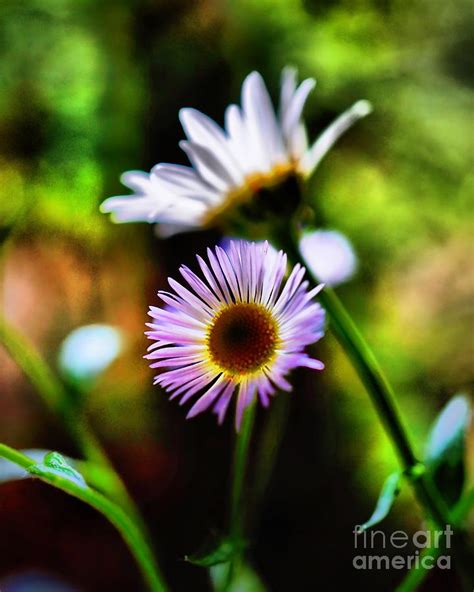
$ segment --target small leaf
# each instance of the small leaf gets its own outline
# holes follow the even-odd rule
[[[241,551],[245,545],[242,540],[236,542],[229,539],[223,539],[220,543],[209,552],[185,557],[186,561],[198,566],[209,567],[228,562],[232,556]]]
[[[428,437],[425,455],[425,463],[439,489],[444,496],[447,503],[451,508],[461,496],[465,480],[465,437],[469,424],[471,412],[468,399],[462,395],[457,395],[450,400],[435,420]]]
[[[397,472],[390,475],[389,476],[384,483],[375,509],[372,515],[367,522],[357,527],[358,532],[362,532],[382,521],[388,514],[393,504],[401,489],[401,480],[403,476],[401,472]]]
[[[116,477],[112,469],[95,463],[90,461],[79,460],[66,456],[62,456],[69,468],[75,470],[77,478],[78,474],[82,475],[87,484],[98,491],[106,494],[114,489]],[[30,472],[6,459],[0,457],[0,484],[35,477],[34,470]],[[50,450],[42,449],[27,449],[19,451],[28,457],[40,466],[43,464],[45,456],[52,452]],[[79,484],[80,479],[75,480]]]
[[[12,481],[21,480],[27,478],[31,478],[32,476],[27,470],[19,466],[4,458],[0,458],[0,484]],[[50,451],[43,449],[27,449],[19,451],[40,464],[41,464],[44,458]],[[69,458],[65,457],[69,464],[73,464],[76,462]]]
[[[83,477],[79,472],[69,465],[65,458],[60,454],[56,452],[50,452],[45,455],[42,463],[35,464],[28,469],[29,473],[36,476],[42,477],[46,476],[51,477],[57,476],[68,480],[86,489],[87,485]]]

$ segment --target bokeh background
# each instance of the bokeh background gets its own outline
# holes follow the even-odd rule
[[[219,429],[208,415],[186,423],[183,411],[151,384],[152,374],[142,357],[147,344],[143,334],[147,309],[176,267],[221,238],[215,233],[190,234],[159,242],[148,224],[114,225],[97,209],[104,197],[124,193],[118,177],[126,169],[148,169],[159,161],[186,163],[177,143],[184,136],[178,122],[179,107],[195,106],[221,122],[226,104],[238,100],[241,82],[248,71],[259,69],[276,99],[281,67],[296,64],[302,77],[314,76],[319,83],[305,108],[311,137],[358,98],[369,98],[376,111],[346,134],[320,166],[311,187],[319,227],[342,230],[352,242],[360,263],[355,279],[338,289],[376,350],[394,386],[419,452],[434,416],[453,394],[471,391],[473,375],[473,221],[468,201],[474,185],[472,131],[473,94],[474,10],[470,1],[326,0],[103,0],[3,0],[0,9],[0,229],[1,298],[3,313],[37,348],[55,370],[62,341],[75,327],[104,322],[120,329],[124,347],[111,366],[80,394],[81,404],[144,514],[173,590],[198,592],[210,589],[205,571],[184,562],[183,557],[225,525],[232,438],[231,420]],[[352,589],[390,590],[405,574],[353,570],[353,527],[369,517],[385,476],[398,464],[365,393],[331,333],[316,348],[328,369],[317,377],[297,371],[281,450],[250,549],[251,560],[270,590],[280,592],[342,587],[350,580]],[[114,529],[89,508],[41,484],[25,481],[0,486],[0,590],[55,590],[49,578],[56,578],[61,591],[141,590],[142,584],[134,563]],[[0,350],[0,440],[18,448],[47,448],[78,456],[70,438],[5,352]],[[421,527],[420,513],[409,492],[404,492],[382,529],[415,531]],[[432,573],[423,590],[457,590],[453,573]],[[257,432],[263,428],[273,409],[258,415]]]

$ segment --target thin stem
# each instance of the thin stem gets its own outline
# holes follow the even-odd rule
[[[244,415],[240,432],[236,436],[236,441],[234,454],[233,477],[231,496],[230,529],[230,535],[232,539],[236,541],[242,538],[244,531],[244,524],[243,491],[243,487],[247,464],[248,454],[251,437],[255,416],[256,405],[254,403],[247,408]]]
[[[288,419],[291,397],[288,393],[285,392],[278,395],[272,405],[271,411],[266,415],[262,435],[259,437],[260,441],[260,445],[255,463],[256,467],[256,471],[254,480],[253,497],[250,512],[250,528],[255,528],[254,522],[260,514],[260,508],[273,473],[282,441],[286,430],[285,430]]]
[[[249,448],[255,417],[256,405],[254,402],[245,410],[240,431],[236,436],[233,465],[233,471],[231,493],[229,536],[233,545],[235,545],[236,551],[231,557],[228,572],[227,579],[223,590],[227,591],[231,584],[234,576],[236,565],[241,560],[241,552],[237,550],[241,548],[245,532],[245,517],[244,498],[243,494],[244,490],[244,482],[247,466]]]
[[[135,523],[120,506],[111,501],[101,494],[88,487],[81,486],[68,479],[56,474],[45,474],[34,473],[38,478],[88,504],[104,515],[119,531],[136,561],[144,578],[152,592],[166,592],[167,589],[160,574],[151,550],[139,527]],[[3,444],[0,444],[0,456],[23,468],[27,471],[36,464],[34,460],[23,454]]]
[[[69,404],[68,395],[63,385],[57,378],[40,355],[28,341],[13,327],[5,319],[0,317],[0,341],[40,395],[47,407],[60,418],[87,460],[94,477],[94,484],[109,495],[119,503],[134,523],[136,529],[140,530],[143,539],[149,539],[145,524],[135,504],[129,494],[121,478],[116,471],[88,423],[84,417],[75,413]]]
[[[368,392],[403,467],[409,476],[412,469],[419,464],[406,431],[403,425],[395,402],[393,390],[371,350],[359,331],[351,317],[331,287],[326,287],[319,293],[319,298],[330,319],[332,329]],[[427,471],[410,480],[419,502],[438,527],[444,527],[450,523],[449,511],[443,499],[434,485]],[[303,263],[297,239],[288,228],[279,237],[291,261]],[[461,536],[456,536],[453,544],[459,563],[470,572],[469,557]],[[312,274],[316,282],[319,280]]]
[[[366,388],[390,438],[401,463],[408,474],[419,462],[415,455],[413,448],[400,416],[394,397],[394,391],[386,378],[373,353],[363,338],[349,314],[335,293],[330,287],[326,286],[319,295],[319,300],[329,315],[334,333],[350,359],[362,382]],[[449,511],[426,474],[412,481],[415,487],[418,499],[439,526],[443,526],[449,523]]]
[[[107,478],[102,485],[107,492],[115,497],[128,511],[138,517],[138,513],[123,483],[111,464],[102,447],[84,417],[77,415],[71,408],[68,395],[63,385],[56,377],[49,367],[32,345],[13,327],[4,318],[0,318],[0,341],[40,395],[44,403],[53,413],[57,414],[86,458],[93,463],[107,468]]]
[[[442,549],[438,547],[426,547],[420,555],[420,567],[411,569],[396,590],[396,592],[414,592],[421,584],[431,568],[426,566],[425,558],[429,557],[432,558],[433,564],[441,553]],[[455,523],[462,523],[467,517],[474,504],[474,490],[471,490],[462,497],[452,510],[452,517]]]

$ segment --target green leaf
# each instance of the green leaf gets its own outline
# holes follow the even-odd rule
[[[451,507],[457,502],[462,493],[465,480],[465,438],[471,415],[470,404],[466,396],[458,395],[450,400],[435,420],[428,437],[425,455],[425,464],[435,483],[445,498],[447,504]]]
[[[79,460],[66,456],[61,456],[66,463],[66,467],[61,467],[66,473],[56,472],[57,475],[67,476],[79,485],[84,486],[84,480],[91,487],[107,495],[109,491],[113,491],[115,474],[110,468],[90,461]],[[37,467],[31,472],[7,459],[0,457],[0,484],[15,481],[36,477],[38,476],[35,472],[43,466],[45,457],[53,452],[45,449],[26,449],[19,452],[25,455],[35,462]],[[56,467],[49,467],[47,469],[51,474],[51,469]],[[53,457],[53,465],[55,465],[55,457]]]
[[[0,458],[0,484],[12,481],[21,480],[26,478],[30,478],[33,476],[25,469],[4,458]],[[23,454],[34,460],[36,463],[41,464],[47,454],[51,452],[51,451],[43,449],[27,449],[19,451]],[[63,457],[66,458],[67,463],[74,466],[78,462],[68,457]]]
[[[82,475],[70,465],[62,455],[56,452],[50,452],[45,455],[42,463],[35,464],[28,468],[28,472],[32,475],[40,477],[47,477],[54,481],[54,477],[57,476],[64,478],[83,488],[87,488],[87,485]]]
[[[11,461],[4,458],[0,458],[0,483],[4,483],[12,481],[21,480],[31,476],[26,469],[13,463]],[[41,462],[45,455],[49,451],[40,449],[31,449],[27,450],[22,450],[21,452],[37,462]]]
[[[59,453],[49,453],[43,458],[43,463],[37,464],[34,459],[0,442],[0,457],[1,457],[33,474],[43,481],[88,504],[96,510],[102,513],[119,531],[135,558],[147,583],[149,589],[158,592],[164,592],[168,589],[163,581],[155,562],[153,552],[149,546],[146,535],[142,529],[140,520],[128,515],[122,507],[86,485],[82,476],[68,465],[64,458]]]
[[[401,489],[401,480],[403,475],[401,472],[391,473],[384,483],[375,509],[368,521],[358,527],[358,531],[362,532],[382,521],[388,514],[393,504]]]
[[[205,567],[209,567],[228,562],[233,556],[241,551],[245,547],[245,543],[241,540],[236,542],[229,539],[224,539],[220,542],[208,552],[184,557],[185,560],[195,565]]]

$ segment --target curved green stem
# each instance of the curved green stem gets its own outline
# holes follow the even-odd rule
[[[56,474],[52,474],[35,472],[35,476],[55,487],[75,497],[88,504],[104,515],[119,531],[135,559],[150,590],[154,592],[163,592],[167,590],[154,559],[152,551],[138,526],[125,512],[120,506],[111,501],[101,494],[88,487],[81,486],[66,478]],[[27,456],[3,444],[0,444],[0,456],[23,468],[28,471],[36,465],[35,461]]]
[[[395,403],[394,392],[373,353],[357,328],[354,322],[335,292],[330,287],[326,287],[319,293],[319,299],[328,314],[333,331],[363,383],[374,405],[404,469],[409,476],[414,468],[419,464]],[[418,475],[410,480],[420,504],[438,527],[443,528],[451,522],[448,508],[433,483],[426,470],[422,475]],[[287,228],[278,236],[291,261],[304,263],[300,253],[297,237],[291,233],[291,229]],[[461,534],[454,537],[453,545],[459,564],[464,567],[464,571],[472,572],[472,565]],[[318,278],[313,275],[314,281],[318,282]]]
[[[40,395],[47,407],[59,417],[92,468],[94,477],[94,485],[109,495],[120,504],[134,524],[136,529],[140,530],[143,539],[148,539],[147,529],[137,508],[130,496],[122,480],[111,463],[97,438],[84,417],[74,412],[70,404],[68,394],[63,386],[40,355],[28,341],[13,327],[5,319],[0,317],[0,341]]]
[[[82,452],[85,458],[95,464],[106,468],[107,479],[101,484],[105,490],[122,504],[127,510],[129,514],[139,515],[122,481],[113,468],[108,458],[84,417],[77,415],[71,408],[68,395],[63,385],[57,378],[40,355],[28,341],[13,327],[4,318],[0,318],[0,341],[34,387],[47,407],[58,416]]]
[[[395,401],[393,389],[386,378],[373,353],[361,335],[349,314],[335,293],[330,287],[326,286],[319,295],[319,299],[329,316],[334,333],[350,359],[362,382],[366,388],[392,442],[401,464],[408,473],[420,463],[415,454],[407,433],[403,425]],[[419,478],[412,480],[419,500],[433,519],[439,526],[448,524],[450,520],[449,511],[426,474],[422,474]]]

